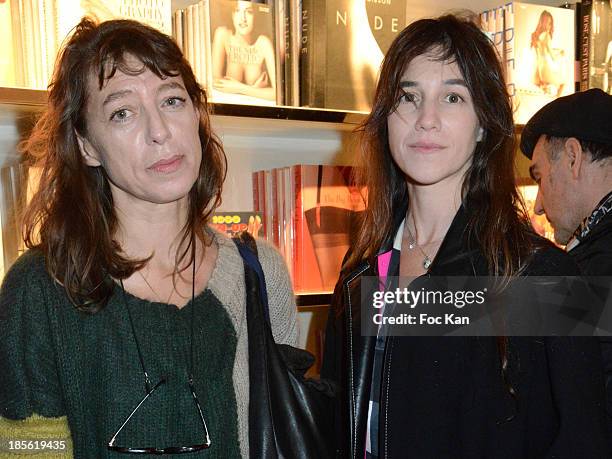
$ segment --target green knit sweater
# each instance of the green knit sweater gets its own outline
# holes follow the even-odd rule
[[[106,444],[122,422],[144,395],[144,379],[133,335],[119,287],[104,310],[91,316],[75,311],[60,287],[53,283],[46,271],[42,254],[30,250],[15,263],[5,278],[0,296],[0,362],[2,369],[0,388],[0,416],[11,419],[23,419],[35,414],[47,417],[67,416],[76,458],[119,457],[117,453],[107,452]],[[235,380],[245,363],[237,362],[237,326],[232,309],[220,302],[215,286],[210,286],[197,296],[194,303],[179,309],[171,305],[146,301],[127,294],[127,299],[146,367],[153,383],[164,377],[167,381],[145,402],[115,441],[120,446],[143,447],[185,446],[202,443],[205,437],[187,384],[191,314],[194,313],[194,382],[212,442],[211,447],[203,452],[183,455],[187,457],[234,458],[248,454],[247,434],[244,430],[244,397],[240,386],[248,381]],[[217,236],[220,260],[232,259],[232,272],[243,268],[236,261],[231,245]],[[210,283],[222,272],[228,277],[227,266],[216,266]],[[263,246],[263,252],[269,257],[270,249]],[[280,257],[273,253],[274,266]],[[236,393],[241,395],[237,409]],[[296,308],[291,302],[284,309]]]

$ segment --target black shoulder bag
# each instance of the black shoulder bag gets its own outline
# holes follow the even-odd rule
[[[268,302],[264,274],[257,256],[255,240],[246,232],[234,240],[244,261],[247,298],[247,311],[249,358],[249,441],[250,457],[259,459],[268,458],[296,458],[305,459],[333,457],[334,440],[332,403],[334,395],[333,386],[330,382],[305,378],[304,373],[314,364],[314,356],[307,351],[282,344],[276,344],[271,331]]]

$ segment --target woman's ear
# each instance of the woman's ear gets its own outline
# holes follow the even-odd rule
[[[484,129],[481,127],[479,127],[477,136],[476,141],[476,142],[480,142],[482,140],[484,133]]]
[[[101,166],[98,152],[93,146],[90,141],[80,135],[76,132],[77,140],[80,152],[84,160],[87,165],[93,167],[97,167]]]

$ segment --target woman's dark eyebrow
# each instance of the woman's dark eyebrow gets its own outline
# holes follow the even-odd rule
[[[445,80],[442,82],[446,85],[458,85],[463,86],[467,88],[467,84],[466,84],[465,80],[458,78],[456,79],[451,79]]]
[[[163,84],[158,87],[157,92],[157,93],[161,93],[162,91],[172,89],[180,89],[184,91],[186,91],[185,87],[183,85],[176,81],[171,81]]]
[[[103,105],[104,106],[114,101],[122,98],[128,95],[133,92],[131,89],[125,89],[108,94],[104,100]],[[160,93],[163,91],[171,89],[180,89],[186,91],[183,85],[175,81],[170,81],[172,82],[167,82],[159,86],[156,93]]]
[[[129,94],[132,93],[132,89],[125,89],[127,90],[122,90],[113,92],[107,95],[103,102],[103,107],[112,102],[116,100],[120,99]]]
[[[451,79],[445,80],[444,79],[443,84],[448,85],[458,85],[463,86],[467,88],[467,84],[466,84],[465,80],[458,78],[456,79]],[[405,80],[400,82],[400,88],[414,87],[419,85],[416,81]]]

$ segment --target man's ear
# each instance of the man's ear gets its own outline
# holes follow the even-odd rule
[[[99,155],[97,149],[92,145],[90,141],[80,135],[76,132],[77,140],[80,152],[85,162],[88,166],[95,167],[101,166],[101,163],[99,159]]]
[[[570,137],[565,141],[564,148],[568,160],[568,164],[570,168],[572,176],[575,180],[579,178],[580,173],[581,169],[584,165],[585,157],[586,154],[583,150],[579,141],[575,137]]]

